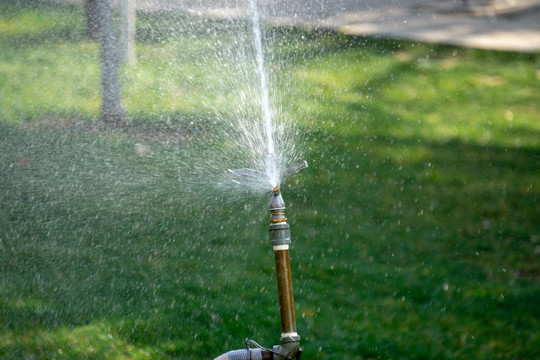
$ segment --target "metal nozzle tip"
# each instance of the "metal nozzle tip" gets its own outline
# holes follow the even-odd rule
[[[284,210],[285,208],[285,204],[278,184],[274,189],[273,195],[271,197],[269,206],[271,211],[278,210]]]

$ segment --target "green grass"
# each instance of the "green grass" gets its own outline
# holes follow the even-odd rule
[[[0,5],[0,267],[0,359],[186,359],[214,357],[230,349],[241,348],[247,336],[267,346],[277,343],[280,331],[272,254],[267,240],[267,197],[223,193],[202,183],[196,174],[208,134],[215,128],[213,110],[232,117],[236,97],[243,91],[229,77],[244,76],[239,68],[215,56],[217,47],[230,46],[227,33],[220,34],[221,45],[211,41],[216,35],[203,29],[227,26],[181,18],[198,26],[172,34],[164,29],[178,18],[161,19],[158,27],[151,17],[139,17],[138,67],[123,70],[123,99],[134,124],[126,130],[109,130],[94,126],[99,120],[99,55],[96,43],[85,40],[82,9],[71,7],[21,5],[17,2]],[[267,50],[277,60],[268,65],[279,116],[290,118],[302,131],[309,168],[283,187],[293,238],[291,256],[298,326],[306,358],[327,359],[532,359],[540,357],[540,205],[540,55],[480,51],[386,40],[364,39],[290,29],[266,29],[273,32],[274,47]]]

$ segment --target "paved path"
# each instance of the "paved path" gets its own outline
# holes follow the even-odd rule
[[[309,27],[335,29],[347,34],[356,35],[387,37],[487,49],[532,52],[540,52],[540,0],[493,0],[491,6],[486,5],[487,0],[469,0],[470,6],[465,9],[461,0],[257,0],[263,17],[269,22],[301,25]],[[139,9],[166,8],[194,12],[212,16],[244,16],[250,0],[138,0]]]
[[[426,42],[450,44],[468,47],[487,49],[532,52],[540,52],[540,1],[521,1],[515,0],[513,5],[504,7],[504,3],[497,7],[485,6],[479,6],[467,9],[462,7],[460,2],[450,1],[410,1],[402,0],[399,7],[388,6],[371,9],[365,9],[342,12],[321,21],[321,25],[336,29],[348,34],[392,37]]]

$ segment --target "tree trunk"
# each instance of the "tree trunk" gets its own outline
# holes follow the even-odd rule
[[[98,6],[97,6],[99,18],[99,39],[101,59],[102,108],[101,115],[102,121],[111,124],[120,125],[125,124],[127,120],[124,109],[121,102],[120,92],[118,52],[117,39],[114,26],[110,0],[97,0]]]
[[[121,40],[121,45],[122,49],[121,60],[128,65],[133,66],[136,62],[135,44],[136,26],[136,0],[122,0],[120,4],[120,18]]]
[[[99,35],[99,19],[97,5],[97,0],[84,0],[84,8],[86,20],[86,37],[92,40],[97,40]]]

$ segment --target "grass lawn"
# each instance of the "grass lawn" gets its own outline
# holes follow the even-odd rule
[[[212,358],[228,350],[242,348],[245,337],[269,347],[277,343],[280,330],[273,257],[267,233],[269,195],[233,191],[216,183],[231,160],[244,155],[231,150],[218,132],[251,104],[253,74],[237,64],[239,35],[246,25],[140,13],[138,20],[137,67],[122,70],[123,100],[133,124],[124,129],[108,129],[99,125],[99,53],[97,43],[85,39],[83,10],[75,6],[38,6],[2,2],[0,12],[0,359],[179,359]],[[346,37],[335,34],[268,28],[267,58],[276,118],[281,125],[294,124],[298,156],[304,156],[311,166],[282,187],[293,238],[291,257],[298,327],[306,359],[540,359],[540,55],[482,51],[396,41]]]

